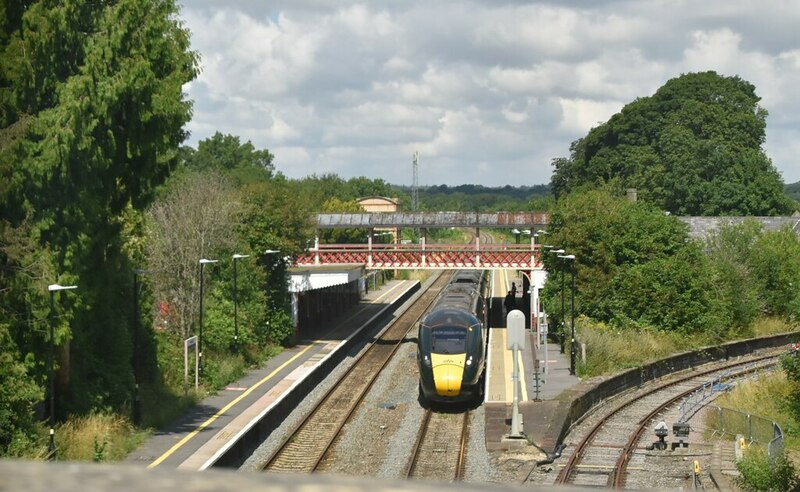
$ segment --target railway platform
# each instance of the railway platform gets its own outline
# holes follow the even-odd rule
[[[528,440],[508,439],[511,428],[511,415],[514,393],[512,381],[513,361],[512,351],[507,349],[506,326],[493,326],[490,330],[485,403],[486,444],[489,451],[505,450],[532,442],[540,449],[548,453],[553,451],[557,445],[569,408],[571,390],[580,384],[580,378],[569,374],[569,354],[560,352],[559,343],[536,344],[536,335],[528,332],[524,349],[520,351],[518,363],[520,380],[520,412],[522,416],[522,431]],[[522,279],[514,276],[513,270],[495,271],[492,280],[492,298],[502,299],[513,283],[519,286]]]
[[[216,393],[205,398],[184,416],[166,428],[155,431],[152,436],[126,458],[125,462],[155,468],[201,470],[207,468],[229,443],[257,421],[259,416],[265,414],[324,360],[372,322],[400,305],[419,284],[415,281],[394,280],[368,292],[355,308],[330,322],[324,338],[299,342],[268,361],[264,366],[248,372],[245,376]]]

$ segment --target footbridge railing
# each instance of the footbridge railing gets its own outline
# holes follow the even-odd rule
[[[343,244],[321,245],[311,249],[298,256],[296,266],[311,266],[345,264],[363,264],[370,269],[461,269],[466,268],[499,269],[507,268],[532,269],[540,266],[538,249],[534,250],[527,244],[487,244],[478,246],[466,244],[453,245],[449,244]]]

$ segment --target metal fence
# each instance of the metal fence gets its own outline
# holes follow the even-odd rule
[[[769,419],[748,414],[740,411],[708,404],[708,412],[706,416],[705,423],[708,428],[713,429],[714,434],[735,436],[740,435],[745,436],[749,443],[758,443],[766,446],[770,458],[781,456],[784,451],[784,437],[779,424]]]
[[[770,371],[774,369],[773,365],[765,366],[763,362],[755,362],[743,368],[751,371],[747,376],[733,375],[733,369],[708,382],[683,400],[679,408],[679,422],[686,422],[703,407],[709,408],[705,422],[707,427],[713,430],[714,434],[735,436],[740,435],[745,436],[749,443],[758,443],[766,446],[770,458],[782,455],[784,450],[784,440],[782,431],[779,424],[769,419],[714,405],[707,404],[720,393],[731,389],[734,384],[733,380],[740,380],[759,376],[765,371]],[[739,367],[734,372],[741,373],[743,367]]]
[[[732,369],[705,383],[701,387],[685,398],[683,400],[679,408],[679,422],[688,422],[695,413],[705,406],[720,393],[731,389],[736,381],[740,381],[748,378],[757,377],[765,371],[771,371],[774,367],[758,360],[752,363]],[[742,375],[743,371],[748,374]]]

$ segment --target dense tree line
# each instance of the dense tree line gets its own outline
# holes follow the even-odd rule
[[[738,77],[725,77],[712,72],[686,74],[669,81],[651,96],[640,98],[628,104],[617,114],[572,144],[569,158],[555,158],[551,185],[554,196],[559,197],[576,190],[608,184],[619,190],[637,188],[639,199],[677,215],[779,215],[792,213],[792,202],[784,195],[782,179],[762,149],[765,139],[766,111],[761,107],[753,85]]]
[[[766,215],[791,212],[792,207],[779,176],[763,151],[766,112],[759,106],[754,86],[737,77],[725,77],[708,72],[684,75],[669,81],[652,96],[638,99],[572,144],[570,159],[556,159],[551,185],[557,201],[552,210],[548,241],[575,255],[577,303],[578,313],[611,326],[640,330],[654,329],[685,334],[702,334],[712,341],[747,333],[753,321],[763,314],[795,321],[800,315],[800,298],[793,286],[800,282],[800,242],[792,230],[766,232],[757,221],[718,230],[705,244],[688,238],[687,226],[676,219],[674,215]],[[561,276],[565,274],[565,262],[547,254],[544,262],[554,274],[544,290],[551,314],[560,317],[559,301]],[[637,203],[622,198],[629,187],[638,189]]]
[[[0,278],[3,294],[0,306],[0,346],[3,358],[15,361],[3,367],[2,387],[14,392],[1,403],[0,452],[22,453],[33,438],[34,404],[42,400],[48,377],[48,283],[77,284],[79,294],[56,295],[55,340],[59,373],[56,395],[58,416],[100,408],[120,408],[129,403],[133,383],[131,321],[132,272],[138,262],[129,233],[177,162],[178,145],[185,137],[184,125],[191,117],[191,104],[183,96],[181,87],[197,74],[197,55],[189,49],[189,34],[177,19],[177,7],[172,0],[132,0],[121,2],[21,0],[4,2],[0,14],[0,171],[3,176],[0,192]]]
[[[548,185],[489,187],[468,184],[455,186],[441,185],[419,187],[420,211],[458,211],[471,212],[478,211],[482,212],[501,211],[523,211],[531,208],[541,210],[548,206],[546,199],[551,196]],[[411,193],[410,187],[398,185],[396,195],[403,197],[410,197]],[[410,210],[410,201],[402,203],[405,210]]]
[[[579,314],[615,327],[642,330],[654,329],[687,335],[699,334],[716,341],[748,334],[754,320],[762,314],[792,320],[800,319],[800,294],[795,287],[800,281],[800,240],[793,230],[765,231],[760,223],[755,220],[717,230],[706,242],[690,240],[685,223],[647,203],[630,201],[605,190],[591,190],[562,197],[553,211],[547,241],[575,255],[576,310]],[[544,264],[551,273],[544,291],[545,305],[552,317],[560,318],[561,275],[571,275],[572,264],[554,255],[544,253]]]
[[[794,210],[800,210],[800,181],[795,183],[787,184],[784,189],[786,195],[791,199],[795,201]]]

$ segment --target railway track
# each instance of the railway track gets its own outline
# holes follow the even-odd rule
[[[428,480],[451,481],[460,481],[463,477],[468,437],[470,412],[466,410],[458,412],[436,412],[427,408],[412,454],[406,474],[407,478],[422,478]]]
[[[736,377],[770,365],[777,359],[777,355],[770,355],[711,369],[685,377],[676,379],[651,389],[625,401],[600,418],[570,452],[568,447],[569,458],[556,479],[557,484],[571,484],[581,486],[624,488],[628,465],[633,455],[640,447],[640,442],[646,430],[652,426],[653,420],[670,406],[691,393],[716,376],[728,372],[737,367],[748,366],[732,374]]]
[[[289,473],[310,473],[316,470],[328,453],[344,426],[352,416],[382,370],[402,343],[405,336],[427,310],[442,288],[449,282],[452,272],[438,274],[439,275],[413,305],[401,315],[375,340],[366,348],[334,386],[325,395],[313,411],[309,413],[288,438],[265,462],[262,470]]]

